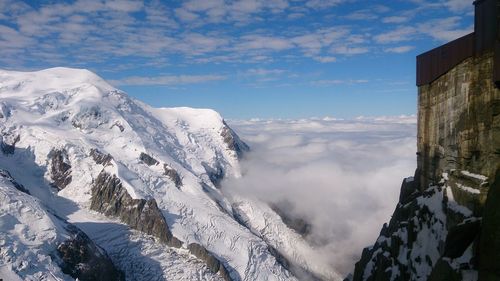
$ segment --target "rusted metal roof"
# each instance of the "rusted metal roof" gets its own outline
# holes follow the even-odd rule
[[[441,46],[420,55],[416,58],[417,65],[417,69],[416,73],[417,77],[417,86],[419,86],[430,83],[444,74],[464,60],[474,55],[474,33],[472,33],[467,35]]]
[[[475,10],[475,19],[474,32],[441,46],[420,55],[416,59],[416,82],[417,86],[428,84],[432,82],[466,59],[473,56],[482,54],[488,51],[494,51],[494,69],[492,75],[493,82],[500,88],[500,0],[474,0]]]

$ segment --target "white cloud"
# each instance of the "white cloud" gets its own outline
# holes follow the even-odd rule
[[[293,44],[286,38],[284,38],[269,36],[260,35],[256,34],[251,35],[246,35],[240,38],[240,42],[237,47],[239,50],[260,49],[267,50],[265,49],[272,50],[278,50],[276,51],[283,50],[293,48]]]
[[[473,10],[473,6],[472,1],[468,0],[449,0],[445,2],[445,6],[453,12],[461,12]]]
[[[366,47],[360,47],[340,46],[336,46],[331,49],[331,52],[335,54],[348,55],[354,55],[363,54],[369,52],[369,49]]]
[[[413,27],[407,26],[403,26],[395,29],[391,31],[385,32],[378,35],[374,36],[374,40],[379,43],[395,43],[404,41],[408,41],[414,39],[414,35],[417,34],[417,30]]]
[[[114,10],[120,11],[123,12],[135,12],[139,11],[143,9],[143,2],[141,1],[127,0],[109,0],[105,2],[106,6]]]
[[[307,239],[324,253],[325,262],[332,265],[336,271],[344,274],[351,271],[363,248],[372,244],[383,223],[388,221],[398,199],[400,185],[403,178],[412,175],[416,166],[415,155],[416,116],[403,116],[392,118],[361,118],[357,120],[346,121],[333,118],[292,120],[261,120],[230,122],[230,124],[244,140],[250,144],[252,150],[242,163],[243,177],[237,180],[228,180],[223,185],[223,192],[236,192],[248,196],[256,196],[264,201],[273,203],[287,201],[293,205],[290,215],[305,219],[312,224],[312,232]]]
[[[347,0],[309,0],[306,2],[306,6],[310,8],[317,9],[323,9],[331,7],[336,6],[346,1]]]
[[[421,32],[437,40],[445,42],[453,40],[465,35],[473,31],[473,25],[462,29],[460,26],[461,17],[456,16],[440,19],[431,20],[424,23],[419,24],[418,27]]]
[[[362,79],[351,79],[347,80],[337,79],[328,79],[330,80],[323,79],[325,80],[320,80],[312,81],[311,83],[312,85],[321,86],[335,85],[344,84],[351,85],[358,84],[362,84],[370,82],[368,81],[370,80]]]
[[[336,57],[330,56],[314,56],[313,59],[319,62],[324,63],[330,63],[335,62],[337,61]]]
[[[203,83],[212,81],[216,81],[225,80],[227,77],[223,75],[163,75],[165,76],[150,77],[146,77],[134,76],[125,78],[118,80],[111,80],[110,83],[116,86],[123,85],[157,85],[170,86],[174,85],[195,84]]]
[[[354,12],[353,12],[345,16],[345,18],[352,20],[363,20],[361,21],[377,19],[378,17],[378,16],[374,11],[368,10],[359,10]]]
[[[403,16],[390,16],[382,19],[382,22],[385,23],[400,23],[407,22],[410,18],[411,17]]]
[[[287,18],[291,20],[294,20],[305,17],[306,15],[303,13],[292,13],[288,14]]]
[[[386,47],[385,52],[396,53],[405,53],[410,51],[414,49],[414,46],[399,46],[397,47],[387,48]]]
[[[258,68],[256,69],[250,69],[245,72],[249,75],[265,76],[272,75],[277,75],[285,73],[286,71],[282,69],[266,69]]]
[[[29,65],[48,66],[61,64],[74,65],[84,62],[79,68],[97,64],[112,64],[120,67],[118,61],[122,61],[130,67],[129,58],[142,60],[141,64],[154,65],[154,61],[160,56],[166,64],[170,60],[186,65],[202,63],[237,63],[288,62],[308,59],[321,63],[332,63],[342,57],[362,54],[386,48],[374,44],[397,43],[431,37],[436,40],[447,41],[468,33],[472,27],[462,27],[460,17],[437,19],[433,17],[420,17],[411,25],[399,26],[394,29],[385,31],[355,22],[348,26],[339,22],[347,17],[332,14],[330,18],[320,16],[316,18],[314,9],[328,9],[353,0],[304,0],[298,1],[276,0],[187,0],[174,4],[156,0],[147,1],[117,0],[79,0],[67,2],[47,2],[36,8],[19,1],[0,0],[0,18],[9,23],[0,30],[0,43],[4,56],[0,57],[0,61],[8,67],[16,60],[16,65]],[[457,11],[465,7],[464,1],[450,0],[436,3],[424,1],[419,2],[416,9],[381,19],[386,23],[403,23],[424,7],[433,9],[449,7]],[[366,9],[353,11],[347,18],[365,20],[386,15],[390,9],[379,5],[368,5]],[[274,23],[291,25],[284,29],[276,29]],[[292,19],[307,17],[306,25]]]
[[[179,9],[175,9],[175,13],[179,19],[180,19],[183,21],[192,21],[197,20],[199,16],[195,13],[189,11],[183,8],[177,8]]]

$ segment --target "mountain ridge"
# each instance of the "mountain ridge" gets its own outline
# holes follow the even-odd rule
[[[285,256],[303,272],[312,272],[325,280],[337,280],[341,279],[329,267],[308,262],[307,256],[312,250],[300,236],[286,226],[269,206],[244,198],[227,198],[217,187],[223,177],[241,177],[238,159],[249,149],[216,111],[206,109],[170,108],[156,109],[130,98],[123,92],[114,88],[90,71],[61,68],[54,68],[35,72],[0,71],[0,137],[3,154],[0,158],[0,168],[4,168],[47,208],[81,229],[102,247],[128,280],[148,280],[154,275],[176,279],[185,278],[192,280],[296,280],[293,273],[276,259]],[[13,271],[28,279],[22,270],[9,263]],[[243,226],[236,218],[243,214],[249,220]],[[267,218],[262,222],[254,215],[255,211]],[[272,232],[263,232],[269,224],[275,225]],[[189,265],[184,271],[180,270],[183,262]],[[130,266],[131,259],[137,261],[138,266]],[[144,272],[149,265],[156,269],[149,272]],[[234,207],[245,203],[246,209]],[[297,250],[293,245],[302,245]]]

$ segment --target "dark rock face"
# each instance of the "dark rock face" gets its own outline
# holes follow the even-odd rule
[[[431,274],[428,279],[428,281],[460,281],[462,280],[462,276],[453,269],[448,262],[447,262],[442,259],[440,259],[436,264]]]
[[[111,160],[113,160],[113,157],[109,154],[105,154],[100,151],[97,149],[91,149],[90,154],[90,155],[94,161],[98,164],[105,166],[107,166],[111,164]]]
[[[444,229],[444,223],[424,205],[424,206],[418,204],[419,198],[435,196],[438,190],[432,191],[428,191],[425,195],[414,186],[414,181],[404,180],[401,188],[400,201],[397,206],[388,225],[384,224],[376,243],[371,247],[364,249],[360,260],[356,263],[354,273],[352,277],[352,281],[368,281],[391,280],[392,272],[396,271],[399,273],[394,280],[415,280],[419,278],[426,278],[426,276],[417,276],[416,268],[422,263],[430,261],[431,265],[436,262],[429,259],[429,261],[424,260],[420,257],[414,258],[406,257],[406,261],[402,263],[398,258],[404,249],[411,251],[417,238],[418,231],[426,227],[432,228],[431,223],[440,226]],[[432,235],[427,239],[440,239],[439,234]],[[370,272],[366,271],[371,268]]]
[[[164,164],[164,175],[168,176],[174,183],[177,188],[180,188],[182,185],[182,180],[177,171],[166,164]]]
[[[456,210],[456,202],[450,203],[446,195],[447,181],[443,182],[443,186],[432,186],[422,192],[414,181],[404,180],[401,189],[400,200],[389,223],[384,225],[376,242],[373,246],[364,249],[360,260],[356,263],[354,274],[350,280],[356,281],[411,280],[431,280],[435,281],[462,280],[462,270],[472,270],[476,269],[473,255],[469,257],[466,251],[469,247],[477,248],[481,222],[476,218],[466,216]]]
[[[151,166],[159,164],[159,161],[158,161],[149,155],[145,153],[141,152],[140,157],[139,157],[141,161],[149,166]]]
[[[311,232],[312,226],[304,219],[293,215],[293,207],[290,202],[284,201],[286,202],[281,202],[269,205],[271,209],[277,213],[281,218],[283,222],[290,228],[294,230],[299,234],[305,237]]]
[[[309,272],[303,269],[300,265],[296,265],[292,263],[283,255],[275,248],[269,245],[268,246],[268,250],[271,255],[275,258],[277,263],[278,263],[284,268],[287,270],[295,277],[299,280],[318,281],[327,281]]]
[[[75,128],[83,130],[92,129],[97,128],[109,121],[109,116],[107,116],[106,112],[103,112],[101,108],[97,106],[93,106],[89,108],[81,108],[80,112],[79,112],[72,118],[71,123]]]
[[[480,229],[481,224],[479,220],[474,221],[466,222],[455,226],[450,229],[446,238],[445,247],[443,256],[448,257],[453,259],[462,256],[465,251],[470,244],[478,237]]]
[[[222,138],[223,137],[224,141],[228,146],[229,149],[235,151],[239,159],[240,158],[241,158],[245,152],[249,151],[249,146],[242,141],[241,140],[235,132],[227,125],[225,121],[223,121],[224,127],[221,133]]]
[[[20,191],[25,193],[30,194],[30,193],[24,186],[20,184],[16,181],[13,178],[7,170],[0,169],[0,177],[2,177],[6,179],[13,184],[14,187]]]
[[[111,129],[116,126],[118,129],[119,127],[120,132],[122,132],[126,129],[125,128],[120,121],[116,121],[111,127],[110,129]]]
[[[71,183],[72,179],[71,172],[71,166],[68,157],[66,149],[54,149],[49,153],[48,158],[50,162],[50,176],[53,182],[52,183],[53,186],[60,190],[64,189],[67,185]]]
[[[2,102],[0,102],[0,119],[4,119],[4,120],[10,117],[11,113],[10,107],[6,103]]]
[[[490,188],[483,215],[482,226],[480,237],[479,250],[480,251],[479,258],[479,281],[489,281],[500,280],[500,169],[497,170],[495,178]]]
[[[8,155],[10,154],[14,154],[15,150],[15,147],[16,143],[20,141],[20,136],[18,135],[13,136],[11,135],[6,135],[0,138],[0,148],[4,154]]]
[[[195,243],[188,244],[188,249],[192,255],[196,256],[199,259],[205,262],[210,271],[214,273],[219,273],[224,280],[229,281],[233,281],[227,269],[222,262],[221,262],[214,256],[205,248],[199,244]]]
[[[61,268],[64,273],[83,281],[106,281],[108,280],[113,281],[124,280],[123,273],[116,268],[103,249],[100,248],[92,242],[88,236],[77,228],[68,224],[66,228],[71,234],[71,238],[58,245],[57,250],[59,256],[62,261]]]
[[[202,246],[196,243],[192,243],[188,245],[188,249],[190,252],[192,254],[206,263],[208,268],[214,273],[218,272],[221,264],[217,258],[216,258],[210,253]]]
[[[102,171],[94,182],[92,189],[91,209],[98,211],[108,216],[119,217],[125,223],[133,228],[156,237],[162,242],[174,247],[179,247],[183,244],[172,235],[165,220],[154,199],[134,199],[129,195],[119,179],[115,176]]]
[[[122,185],[121,181],[115,176],[102,171],[94,183],[92,189],[91,209],[98,211],[108,216],[118,217],[125,223],[133,228],[156,237],[162,242],[172,247],[181,248],[182,242],[172,235],[165,220],[154,199],[147,200],[143,199],[134,199],[130,196]],[[208,268],[214,273],[218,273],[227,281],[233,281],[227,268],[214,256],[202,246],[193,242],[188,247],[189,251],[195,256],[206,263]]]
[[[220,186],[220,184],[223,179],[225,175],[224,169],[219,165],[215,167],[212,167],[205,163],[202,163],[203,167],[204,167],[206,172],[209,177],[210,181],[217,187],[219,188]]]

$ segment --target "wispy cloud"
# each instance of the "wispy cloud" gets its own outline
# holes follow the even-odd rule
[[[379,43],[396,43],[404,41],[408,41],[412,40],[417,33],[417,31],[414,27],[408,26],[402,26],[393,30],[381,33],[381,34],[374,36],[374,40]]]
[[[384,23],[401,23],[409,21],[412,18],[405,16],[389,16],[382,19],[383,24]]]
[[[346,2],[346,0],[309,0],[306,2],[306,6],[310,8],[317,9],[322,9],[331,7],[339,5],[341,3]]]
[[[449,9],[454,12],[463,12],[468,10],[472,10],[473,5],[472,2],[473,1],[465,0],[447,0],[444,5]]]
[[[335,54],[348,55],[355,55],[367,53],[369,52],[369,49],[366,47],[358,47],[340,46],[336,46],[332,48],[331,52]]]
[[[314,56],[313,59],[319,62],[324,63],[332,63],[337,61],[337,58],[332,56]]]
[[[373,20],[378,18],[379,17],[377,13],[372,10],[359,10],[354,12],[353,12],[345,16],[346,19],[355,20],[364,20],[362,21],[369,20]]]
[[[42,2],[37,6],[18,1],[0,0],[0,46],[4,55],[0,57],[0,63],[8,67],[45,67],[57,65],[115,69],[146,67],[164,68],[170,65],[194,66],[199,64],[226,65],[237,63],[254,64],[301,62],[324,63],[343,62],[351,57],[402,51],[393,44],[418,45],[408,42],[431,38],[437,41],[453,39],[470,31],[470,26],[464,27],[462,18],[469,6],[466,1],[452,0],[435,2],[420,0],[413,2],[414,9],[400,11],[382,4],[369,5],[362,9],[351,9],[348,4],[354,0],[234,0],[195,0],[167,2],[156,0],[141,1],[123,0],[80,0],[65,2]],[[458,15],[451,17],[432,16],[439,9],[449,9]],[[339,6],[348,11],[343,15],[337,14]],[[431,16],[420,16],[428,10]],[[255,68],[267,68],[264,64]],[[171,74],[171,68],[164,71]]]
[[[418,27],[421,33],[423,33],[439,41],[449,41],[457,38],[467,34],[473,31],[473,25],[463,28],[460,27],[460,23],[461,17],[458,16],[448,17],[448,18],[432,20],[419,24]]]
[[[337,85],[344,84],[351,85],[358,84],[362,84],[367,83],[370,81],[366,79],[351,79],[347,80],[339,79],[331,79],[329,80],[320,80],[312,81],[311,83],[312,85],[321,86]]]
[[[280,69],[265,69],[259,68],[257,69],[254,68],[247,70],[246,74],[254,76],[255,75],[259,76],[278,75],[282,74],[286,72],[286,70]]]
[[[397,47],[387,48],[386,47],[385,52],[394,53],[405,53],[410,51],[414,49],[414,46],[399,46]]]
[[[227,77],[223,75],[163,75],[165,76],[149,77],[141,77],[137,76],[129,77],[117,80],[111,80],[110,83],[116,86],[123,85],[153,85],[170,86],[175,85],[196,84],[208,82],[213,81],[218,81],[227,79]]]

